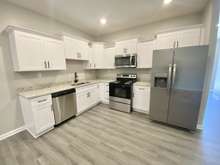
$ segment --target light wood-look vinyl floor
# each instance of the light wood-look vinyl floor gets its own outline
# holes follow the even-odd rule
[[[208,139],[204,139],[201,133],[192,133],[182,130],[180,130],[152,122],[148,118],[148,116],[136,113],[129,114],[112,110],[105,105],[98,105],[92,109],[73,119],[72,119],[39,138],[35,139],[30,136],[28,132],[23,132],[0,142],[0,165],[220,165],[220,149],[215,140]]]

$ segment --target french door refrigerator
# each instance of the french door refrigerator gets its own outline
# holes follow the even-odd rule
[[[208,46],[197,46],[195,47],[189,47],[172,49],[162,50],[155,50],[153,56],[152,79],[151,91],[150,112],[150,118],[153,120],[184,128],[191,130],[195,130],[197,125],[199,111],[203,88],[208,54]]]

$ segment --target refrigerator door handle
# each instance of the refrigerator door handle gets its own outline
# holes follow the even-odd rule
[[[168,93],[170,91],[171,85],[172,69],[172,64],[169,64],[168,78],[168,82],[167,85]]]
[[[172,89],[174,87],[176,76],[176,71],[177,65],[175,63],[173,66],[173,72],[172,85]]]

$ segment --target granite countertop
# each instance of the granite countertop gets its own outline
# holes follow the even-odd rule
[[[134,82],[134,86],[141,86],[150,87],[151,85],[151,83],[149,82],[139,81],[135,83]]]
[[[19,97],[20,96],[31,99],[37,97],[46,95],[50,94],[64,90],[72,89],[76,88],[80,88],[86,86],[98,83],[105,83],[113,81],[114,80],[101,80],[97,79],[99,80],[89,80],[79,81],[79,83],[84,82],[90,82],[85,84],[79,85],[72,85],[72,83],[68,82],[67,83],[57,84],[52,86],[39,89],[32,89],[27,91],[21,92],[19,93]]]

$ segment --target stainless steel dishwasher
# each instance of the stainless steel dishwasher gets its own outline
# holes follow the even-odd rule
[[[67,90],[56,92],[57,93],[52,93],[52,105],[54,113],[55,119],[55,125],[57,125],[70,118],[76,115],[76,98],[75,89],[69,89],[71,90]]]

